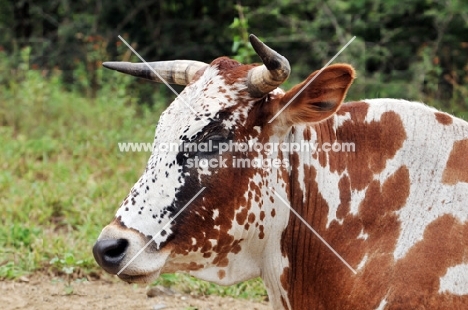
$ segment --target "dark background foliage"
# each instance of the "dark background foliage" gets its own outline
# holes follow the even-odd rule
[[[359,77],[351,91],[350,98],[397,97],[423,101],[465,117],[468,95],[468,2],[460,0],[390,0],[386,1],[364,0],[305,1],[295,0],[212,1],[190,0],[175,1],[149,0],[137,1],[111,0],[46,0],[1,0],[0,13],[0,45],[14,63],[20,60],[20,50],[30,46],[29,60],[30,68],[41,70],[61,69],[64,85],[69,88],[78,87],[77,79],[87,80],[79,86],[86,95],[93,96],[106,80],[99,78],[97,71],[104,60],[138,60],[116,36],[122,35],[146,60],[191,59],[209,62],[222,55],[235,56],[243,62],[259,62],[249,47],[247,37],[248,33],[254,33],[289,59],[293,67],[293,74],[286,88],[297,82],[325,64],[353,36],[358,37],[335,62],[349,62],[357,68]],[[155,86],[139,81],[127,87],[131,95],[139,97],[141,103],[151,103]]]

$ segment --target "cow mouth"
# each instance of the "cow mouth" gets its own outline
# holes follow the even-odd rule
[[[93,248],[93,254],[98,264],[106,271],[111,274],[116,275],[123,281],[130,283],[140,283],[144,284],[152,282],[159,277],[161,270],[165,267],[166,261],[171,252],[170,248],[155,250],[149,242],[148,238],[135,231],[124,228],[114,223],[112,223],[103,229],[96,243]]]
[[[116,275],[120,278],[119,279],[125,282],[130,283],[147,284],[152,282],[158,278],[160,274],[160,273],[159,269],[158,271],[151,273],[142,274],[138,275],[126,274],[122,274]]]

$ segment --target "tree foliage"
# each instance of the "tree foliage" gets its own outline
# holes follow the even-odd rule
[[[233,56],[244,62],[258,61],[248,42],[248,33],[254,33],[290,60],[294,71],[289,86],[327,63],[331,57],[355,35],[357,39],[337,58],[336,62],[347,62],[355,65],[359,77],[351,91],[352,98],[392,96],[424,101],[463,116],[468,105],[468,2],[463,0],[353,0],[310,1],[292,0],[215,1],[187,0],[178,1],[148,0],[137,1],[81,0],[18,0],[14,1],[0,0],[0,23],[3,30],[0,34],[0,48],[7,52],[13,64],[19,61],[20,50],[30,48],[30,68],[50,71],[55,69],[63,72],[63,82],[69,87],[80,87],[84,94],[93,96],[106,80],[98,76],[101,62],[107,60],[138,60],[116,36],[121,35],[147,60],[191,59],[209,62],[221,55]],[[144,102],[151,102],[153,88],[139,81],[131,91]]]

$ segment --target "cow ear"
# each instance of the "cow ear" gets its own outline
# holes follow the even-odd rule
[[[345,97],[347,91],[355,77],[355,71],[350,65],[342,64],[335,64],[327,67],[321,71],[317,71],[313,73],[304,81],[287,92],[281,100],[280,107],[282,108],[287,105],[282,117],[286,124],[291,125],[302,123],[319,122],[334,114],[339,108]]]

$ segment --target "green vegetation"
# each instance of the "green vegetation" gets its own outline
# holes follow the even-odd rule
[[[351,91],[351,98],[399,97],[426,102],[461,116],[467,116],[468,52],[468,0],[361,0],[305,1],[295,0],[209,1],[189,0],[173,1],[148,0],[141,2],[118,0],[112,1],[26,0],[14,1],[0,0],[0,50],[6,50],[13,64],[19,62],[18,53],[24,47],[31,48],[29,63],[31,67],[44,70],[47,76],[55,68],[63,70],[61,78],[66,89],[74,88],[84,95],[94,97],[103,85],[100,76],[100,63],[105,60],[126,60],[139,61],[116,36],[121,35],[147,60],[193,59],[208,62],[222,55],[234,56],[241,61],[260,61],[248,45],[247,34],[253,33],[291,60],[293,73],[285,87],[293,85],[328,62],[331,57],[355,35],[357,39],[334,61],[351,63],[358,71],[358,79]],[[153,90],[147,83],[135,82],[127,86],[139,103],[152,104]]]
[[[249,299],[264,300],[266,293],[262,280],[259,278],[247,281],[234,285],[226,287],[217,285],[204,281],[199,280],[185,274],[178,273],[176,274],[163,274],[155,283],[163,286],[172,287],[177,290],[188,294],[196,292],[195,293],[203,295],[210,295],[229,296]]]
[[[148,154],[140,153],[123,154],[118,152],[117,141],[151,141],[153,134],[152,128],[160,111],[156,107],[152,110],[144,106],[139,106],[126,94],[119,94],[119,85],[125,85],[125,80],[109,81],[109,87],[101,90],[94,99],[84,98],[82,94],[74,91],[64,91],[60,81],[60,73],[56,72],[47,80],[39,70],[25,70],[23,62],[16,71],[3,63],[3,68],[13,73],[8,83],[0,85],[0,152],[2,160],[2,171],[0,175],[0,211],[2,215],[0,229],[0,261],[8,261],[13,269],[28,271],[46,268],[60,268],[56,263],[49,263],[55,258],[66,261],[68,265],[70,261],[66,253],[71,253],[82,267],[90,268],[95,266],[89,249],[101,229],[97,223],[108,223],[131,183],[135,181],[145,164]],[[2,277],[14,277],[17,272],[3,272]],[[3,54],[0,59],[6,60],[7,56]]]
[[[248,33],[253,32],[290,60],[293,70],[290,80],[283,86],[287,89],[323,65],[353,36],[358,37],[334,62],[350,62],[357,70],[358,78],[351,88],[348,100],[381,97],[392,97],[419,100],[461,117],[468,117],[468,2],[460,0],[446,1],[425,0],[403,1],[340,0],[323,2],[284,0],[278,1],[255,0],[244,4],[227,1],[202,2],[193,0],[173,1],[64,1],[60,0],[16,1],[0,1],[0,127],[0,279],[14,279],[33,272],[43,272],[60,276],[66,281],[66,292],[73,293],[72,282],[87,275],[102,273],[92,258],[91,248],[103,225],[112,219],[117,208],[145,167],[149,153],[118,152],[118,142],[152,142],[158,115],[174,96],[167,88],[101,69],[100,62],[107,60],[138,60],[116,37],[119,33],[134,46],[143,57],[153,60],[191,59],[209,62],[220,55],[230,55],[243,62],[259,61],[248,43]],[[259,279],[224,288],[180,274],[162,276],[156,283],[198,293],[262,298],[266,293]]]

